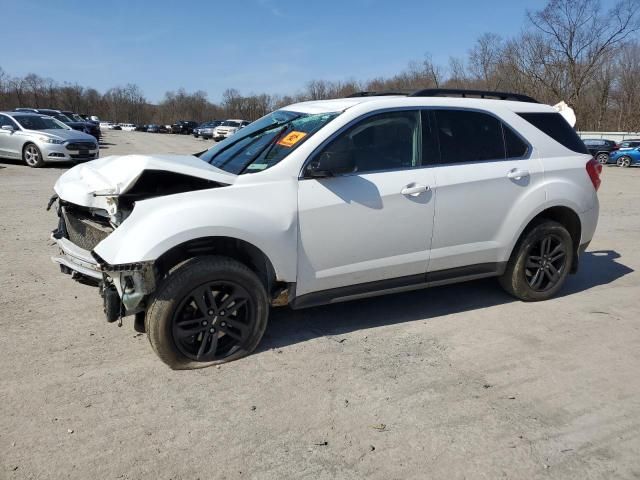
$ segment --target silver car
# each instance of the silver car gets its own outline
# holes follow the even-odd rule
[[[22,159],[29,167],[41,167],[47,162],[60,162],[92,160],[99,157],[99,147],[95,138],[91,135],[72,129],[61,122],[49,116],[23,112],[0,112],[0,158]]]

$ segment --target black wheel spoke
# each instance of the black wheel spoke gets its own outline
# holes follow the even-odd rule
[[[565,252],[563,251],[561,251],[559,252],[550,258],[550,262],[555,262],[565,256]]]
[[[246,298],[239,298],[229,307],[228,307],[226,311],[228,316],[230,316],[237,313],[240,308],[245,305],[248,301]]]
[[[525,268],[530,269],[535,269],[539,268],[540,264],[540,263],[539,256],[538,258],[537,256],[538,260],[534,260],[533,257],[529,257],[526,262]]]
[[[205,298],[207,295],[207,288],[205,287],[194,292],[193,297],[200,312],[203,316],[207,314],[209,307],[206,303]]]
[[[203,354],[205,353],[210,334],[209,330],[205,330],[202,335],[202,339],[201,339],[196,358],[201,359]]]
[[[210,342],[209,346],[206,351],[207,356],[211,355],[215,355],[218,343],[219,335],[217,331],[214,331],[210,336]]]
[[[557,282],[560,276],[560,272],[559,271],[553,264],[549,263],[547,273],[548,271],[549,278],[553,283]]]
[[[543,271],[539,268],[534,275],[530,283],[532,288],[536,289],[540,288],[541,285],[544,278]]]
[[[237,319],[231,318],[226,318],[225,321],[228,325],[235,329],[237,329],[241,331],[243,335],[247,331],[248,327],[248,326]]]
[[[208,328],[207,325],[203,325],[203,322],[207,320],[203,317],[201,318],[181,321],[176,323],[176,328],[178,335],[182,338],[190,337],[198,334]]]
[[[226,326],[221,326],[219,327],[221,331],[225,334],[238,341],[238,342],[242,342],[244,340],[242,335],[237,333],[233,331],[234,330],[228,327],[230,326],[224,325]]]

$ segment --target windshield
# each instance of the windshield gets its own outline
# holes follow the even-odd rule
[[[51,117],[39,116],[17,116],[13,117],[23,128],[31,130],[40,130],[59,129],[63,129],[67,130],[70,128],[65,125],[59,121]]]
[[[221,142],[202,154],[200,158],[218,168],[234,174],[253,173],[269,168],[282,160],[300,145],[340,113],[305,114],[280,110],[265,116],[239,131],[236,135]]]
[[[66,122],[64,123],[70,122],[74,122],[70,118],[63,114],[59,113],[57,114],[53,114],[52,116],[62,122]]]
[[[240,126],[240,122],[232,121],[226,121],[222,122],[221,126],[235,127],[239,127]]]
[[[74,114],[70,117],[74,120],[72,121],[81,122],[85,122],[85,121],[81,116],[77,114]]]

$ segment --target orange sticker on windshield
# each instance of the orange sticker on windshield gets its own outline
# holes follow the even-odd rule
[[[283,146],[287,147],[291,147],[297,143],[305,137],[308,133],[296,131],[293,131],[278,141],[277,144]]]

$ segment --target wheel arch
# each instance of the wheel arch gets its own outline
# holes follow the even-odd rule
[[[573,259],[573,263],[571,267],[571,273],[576,273],[578,266],[578,257],[582,232],[582,223],[578,214],[571,208],[563,205],[549,206],[532,217],[521,231],[517,241],[512,249],[511,254],[516,251],[521,241],[530,230],[545,220],[551,220],[561,224],[567,229],[572,239],[572,243],[574,254]]]
[[[262,282],[268,294],[273,297],[287,283],[278,281],[275,268],[268,256],[259,248],[247,241],[237,238],[225,236],[207,236],[188,240],[172,247],[161,255],[155,262],[159,277],[164,276],[181,263],[189,259],[205,255],[220,255],[235,259],[256,273]]]

